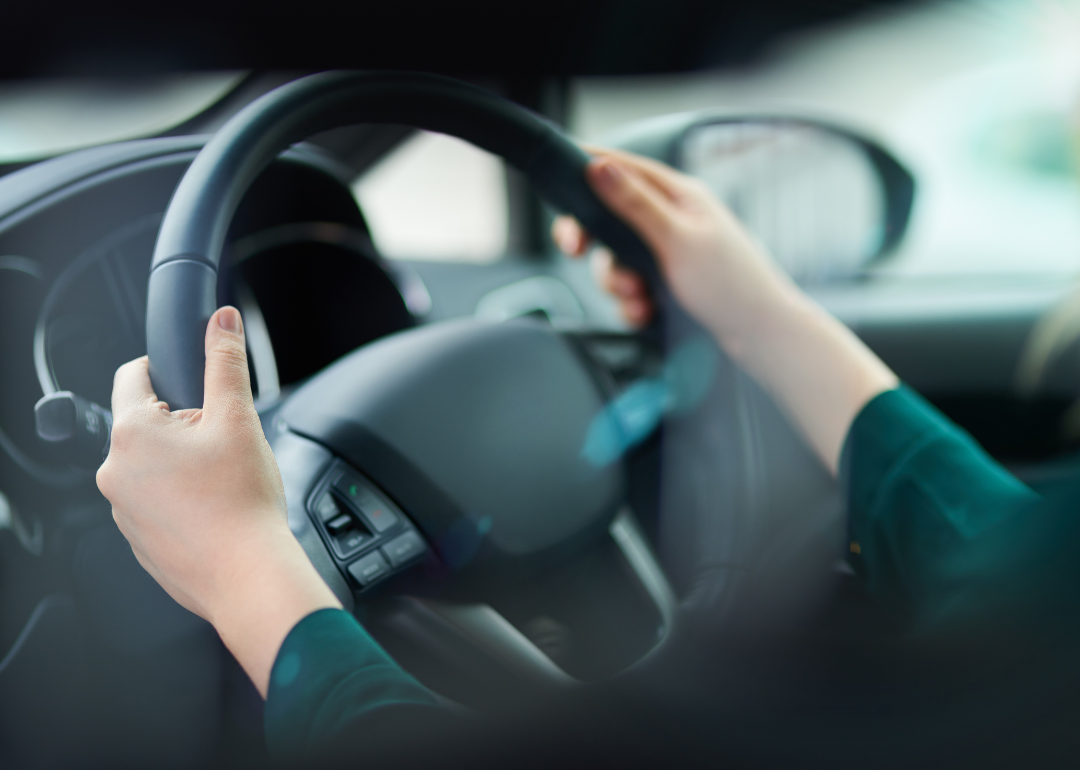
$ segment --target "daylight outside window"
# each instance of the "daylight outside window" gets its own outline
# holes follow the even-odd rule
[[[506,179],[503,161],[457,138],[419,131],[360,178],[353,187],[380,253],[389,258],[416,258],[490,263],[506,251],[508,222]]]
[[[787,39],[753,67],[737,70],[624,78],[578,78],[572,84],[570,131],[581,140],[601,142],[624,124],[656,115],[705,109],[728,114],[802,115],[858,129],[890,148],[913,172],[917,181],[916,201],[907,235],[896,252],[873,268],[878,275],[905,278],[961,276],[1072,275],[1080,271],[1080,185],[1077,178],[1078,110],[1080,103],[1080,48],[1075,37],[1080,21],[1080,4],[1073,2],[1040,3],[972,0],[885,10]]]
[[[245,74],[234,71],[149,76],[144,78],[76,78],[15,81],[0,83],[0,162],[6,163],[41,159],[86,147],[154,135],[167,130],[214,104],[242,80]]]

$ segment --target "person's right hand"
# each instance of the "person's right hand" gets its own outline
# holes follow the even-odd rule
[[[790,296],[795,288],[727,208],[716,199],[705,184],[660,163],[627,153],[590,147],[594,157],[586,170],[588,181],[602,201],[637,233],[652,251],[677,301],[726,346],[738,346],[746,325],[758,323],[770,314],[772,305]],[[594,273],[599,284],[616,297],[626,320],[637,327],[648,321],[654,311],[646,286],[637,274],[617,264],[609,251],[599,250],[593,256]],[[553,237],[561,249],[572,256],[580,256],[590,249],[590,237],[572,217],[560,217],[553,225]]]
[[[830,471],[836,472],[843,442],[852,420],[873,395],[897,386],[897,377],[848,329],[802,293],[704,184],[658,162],[617,151],[589,148],[594,157],[586,169],[587,179],[603,203],[637,233],[653,253],[675,299],[709,331],[728,355],[778,400]],[[633,325],[643,325],[654,311],[645,285],[639,276],[617,265],[610,254],[602,254],[594,262],[599,284],[617,297],[626,319]],[[570,255],[582,255],[590,248],[589,236],[574,219],[556,219],[552,234],[558,245]]]

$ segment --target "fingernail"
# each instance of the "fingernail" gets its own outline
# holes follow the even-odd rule
[[[624,175],[621,169],[615,163],[608,159],[604,159],[597,165],[596,175],[597,181],[606,186],[615,186],[620,183]]]
[[[241,333],[241,318],[239,312],[234,308],[230,306],[226,306],[221,309],[218,314],[218,321],[219,327],[225,331],[236,334]]]

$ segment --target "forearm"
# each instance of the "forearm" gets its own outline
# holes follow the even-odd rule
[[[874,395],[897,386],[897,377],[841,323],[812,302],[767,255],[729,210],[714,197],[706,185],[651,160],[617,152],[593,150],[598,155],[587,168],[588,180],[602,200],[640,235],[653,252],[675,300],[714,334],[721,347],[768,391],[786,411],[828,468],[835,474],[842,445],[854,417]],[[647,321],[650,305],[643,279],[625,270],[616,270],[611,261],[600,263],[600,283],[618,298],[626,318],[636,325]],[[589,242],[577,225],[565,221],[554,232],[562,248],[570,254],[581,254]]]
[[[769,290],[763,291],[755,307],[748,309],[744,324],[711,329],[719,343],[783,408],[830,471],[836,475],[841,451],[850,426],[862,407],[879,393],[898,387],[898,378],[856,335],[786,280],[780,278]]]
[[[314,569],[303,550],[286,527],[269,532],[260,532],[244,540],[244,545],[228,555],[228,562],[222,565],[220,583],[210,619],[225,644],[250,677],[262,696],[266,697],[271,669],[284,639],[300,620],[319,609],[341,607],[340,603]]]

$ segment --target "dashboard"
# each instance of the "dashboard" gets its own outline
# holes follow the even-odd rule
[[[0,179],[0,499],[20,518],[22,550],[41,556],[39,515],[74,524],[46,543],[46,561],[0,551],[0,651],[14,649],[49,590],[77,595],[82,620],[99,632],[92,663],[56,687],[67,696],[70,681],[89,672],[91,686],[80,697],[101,714],[72,716],[119,743],[138,730],[124,726],[142,717],[154,752],[199,750],[193,736],[261,734],[229,721],[224,704],[250,720],[251,703],[238,708],[227,699],[252,690],[209,628],[173,603],[135,562],[90,474],[62,463],[36,435],[33,407],[41,395],[65,389],[107,407],[115,368],[145,352],[146,279],[160,221],[177,183],[206,137],[171,137],[97,147],[38,164]],[[424,550],[394,551],[427,535],[408,521],[420,508],[357,460],[351,467],[371,472],[373,496],[393,517],[384,534],[362,501],[349,508],[350,470],[343,450],[314,487],[285,483],[290,506],[340,570],[366,593],[357,611],[373,635],[417,677],[461,703],[476,705],[507,697],[535,672],[506,671],[456,640],[466,631],[500,626],[547,657],[544,667],[584,681],[602,680],[626,668],[657,644],[668,622],[663,606],[632,581],[634,565],[624,544],[663,544],[660,561],[679,594],[704,596],[723,580],[730,555],[724,548],[740,536],[718,516],[700,522],[671,499],[723,500],[723,511],[751,510],[769,548],[762,564],[784,564],[804,540],[822,545],[831,571],[833,542],[842,540],[836,490],[765,395],[740,373],[721,364],[719,395],[708,414],[720,428],[672,455],[678,433],[652,439],[627,459],[626,505],[641,521],[618,515],[609,542],[572,560],[532,563],[512,580],[494,580],[478,571],[453,593],[417,563]],[[318,147],[301,144],[287,151],[259,177],[240,204],[227,237],[217,301],[238,306],[245,320],[254,394],[268,424],[275,403],[333,362],[368,343],[439,317],[471,314],[497,291],[542,271],[509,261],[491,266],[389,265],[380,259],[349,187],[351,173]],[[908,381],[971,397],[965,388],[975,369],[941,364],[963,349],[986,365],[1020,347],[1043,296],[1014,314],[945,318],[925,300],[925,319],[912,314],[909,298],[890,287],[859,286],[818,297],[885,355]],[[662,365],[632,334],[566,333],[607,398],[646,375],[657,377]],[[428,543],[444,557],[456,549],[465,564],[477,549],[459,527]],[[35,673],[78,658],[62,628]],[[98,688],[112,679],[124,679],[126,690],[98,710]],[[408,597],[395,597],[375,582],[411,579]],[[294,452],[326,465],[331,450],[307,444]],[[30,722],[48,698],[25,699]],[[666,519],[660,538],[660,509],[664,504],[684,515]],[[301,446],[298,438],[279,435],[275,449]],[[428,426],[453,410],[442,408],[421,416]],[[461,610],[479,595],[489,614]],[[470,460],[477,456],[459,441],[448,450]],[[426,282],[443,302],[431,314]],[[287,434],[292,418],[272,423],[279,434]],[[795,601],[778,588],[768,601]],[[799,513],[799,527],[791,527],[787,512]],[[388,573],[412,565],[411,577]],[[416,417],[413,401],[400,408]],[[658,469],[667,460],[662,489]],[[509,486],[521,476],[502,475]]]
[[[65,721],[110,747],[130,744],[131,725],[143,718],[148,752],[195,758],[216,735],[242,740],[251,730],[223,711],[227,697],[251,697],[253,691],[210,627],[171,600],[136,561],[95,486],[93,470],[74,467],[37,436],[33,406],[43,395],[66,390],[107,409],[116,367],[146,352],[147,279],[159,226],[174,189],[207,138],[167,137],[92,148],[43,162],[0,178],[0,500],[8,521],[0,521],[0,650],[26,669],[25,686],[8,687],[0,664],[0,714],[9,702],[23,711],[18,724],[47,725],[54,717],[42,709],[57,699],[73,705]],[[589,529],[604,542],[589,551],[576,541],[568,555],[544,552],[515,580],[490,580],[480,567],[459,585],[465,616],[447,605],[446,569],[418,563],[426,552],[457,553],[463,570],[473,557],[472,531],[457,527],[438,542],[409,523],[419,508],[372,473],[374,495],[395,518],[385,533],[362,504],[351,515],[322,520],[307,486],[294,501],[287,471],[298,463],[281,461],[291,516],[315,506],[313,524],[340,562],[336,567],[360,585],[368,628],[408,669],[461,702],[514,695],[532,675],[469,650],[463,672],[439,662],[462,627],[497,628],[534,659],[542,652],[541,686],[571,676],[587,681],[605,678],[631,664],[656,645],[665,618],[655,597],[640,587],[645,537],[654,535],[656,446],[653,442],[636,455],[641,483],[625,491],[641,521],[620,513],[609,534],[606,520]],[[302,143],[291,148],[261,174],[239,204],[225,241],[217,302],[236,305],[244,318],[253,392],[276,453],[302,441],[281,427],[279,406],[317,373],[371,342],[456,312],[446,301],[434,308],[421,267],[380,260],[349,186],[353,174],[320,148]],[[632,335],[557,331],[538,321],[539,335],[561,350],[589,391],[605,397],[659,365]],[[559,374],[540,365],[515,369],[515,376],[531,380],[536,402],[560,402]],[[509,264],[494,266],[476,286],[483,292],[534,276],[534,269]],[[468,423],[468,410],[439,408],[421,422],[435,424],[435,413]],[[55,700],[42,696],[45,671],[56,671]],[[394,568],[372,575],[361,568],[382,557]],[[506,445],[504,430],[477,442],[489,448]],[[425,600],[396,599],[390,584],[424,596]],[[462,380],[475,392],[479,369],[464,367]],[[491,401],[473,397],[474,412],[491,413]],[[463,461],[473,456],[459,440],[450,450]],[[43,750],[35,738],[18,738],[34,755]],[[417,628],[436,645],[430,649],[416,642]],[[513,445],[531,450],[529,430]],[[0,755],[8,732],[0,725]],[[488,606],[478,616],[476,595]],[[525,449],[514,456],[529,466]],[[498,390],[494,380],[478,393]]]
[[[10,175],[0,186],[0,357],[5,373],[0,382],[0,485],[10,497],[36,497],[41,487],[59,489],[82,486],[90,479],[58,462],[36,433],[32,406],[44,394],[66,389],[108,408],[113,374],[120,364],[144,354],[147,277],[159,223],[174,188],[202,144],[203,136],[146,140],[96,148],[46,162]],[[418,311],[416,277],[390,270],[376,254],[363,217],[348,188],[348,171],[319,149],[300,144],[264,172],[242,201],[229,232],[218,301],[240,307],[248,331],[253,387],[259,400],[269,401],[359,345],[415,325]]]

